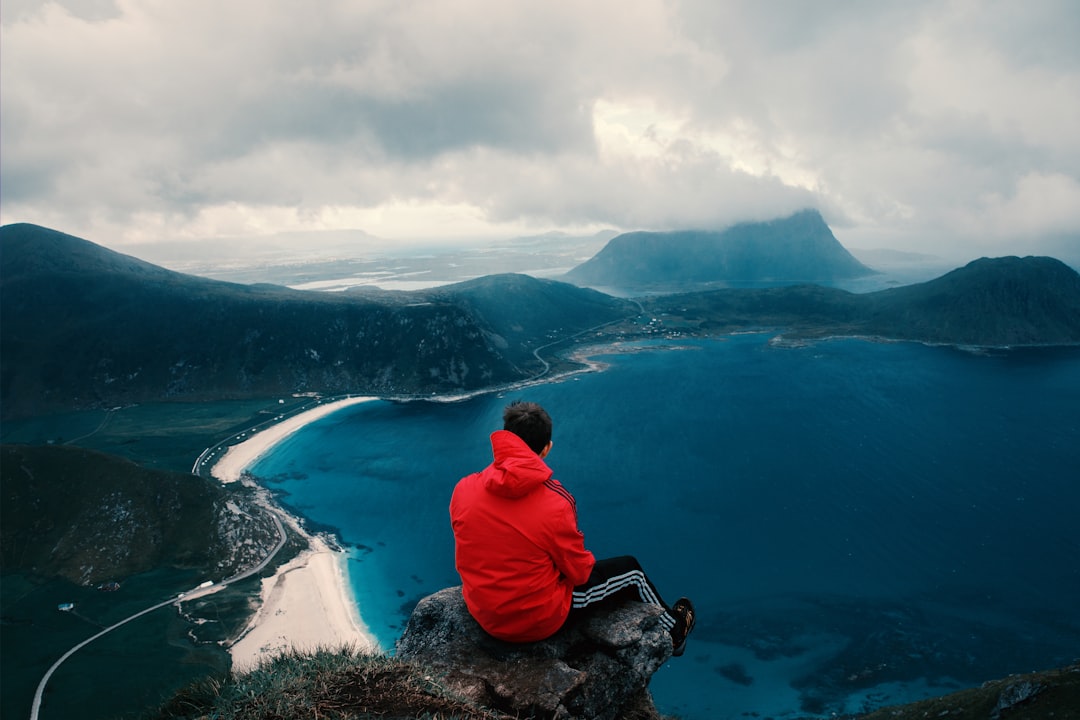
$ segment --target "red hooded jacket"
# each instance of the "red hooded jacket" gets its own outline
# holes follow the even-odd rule
[[[462,580],[464,600],[471,614],[490,635],[511,642],[529,642],[547,638],[560,628],[569,612],[573,587],[586,581],[596,563],[592,553],[585,549],[582,533],[578,529],[574,498],[553,476],[547,464],[514,433],[500,429],[491,435],[494,462],[481,472],[468,475],[457,483],[449,506],[456,547],[456,566]]]

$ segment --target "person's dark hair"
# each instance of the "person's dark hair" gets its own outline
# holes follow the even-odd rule
[[[550,417],[543,407],[536,403],[522,401],[518,400],[513,402],[505,408],[503,413],[504,429],[513,433],[519,437],[536,453],[540,454],[551,440],[552,430],[552,422]]]

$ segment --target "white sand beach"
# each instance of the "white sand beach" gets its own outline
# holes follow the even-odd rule
[[[229,448],[223,456],[215,463],[210,472],[213,477],[224,483],[233,482],[239,480],[244,470],[265,454],[275,445],[304,426],[345,407],[374,400],[374,397],[352,397],[319,405],[259,431],[243,442]]]
[[[310,548],[278,569],[274,576],[262,580],[259,609],[239,637],[229,648],[235,671],[250,670],[259,663],[291,648],[306,651],[347,646],[374,653],[380,650],[377,640],[362,621],[343,566],[345,552],[332,549],[322,538],[306,533],[298,521],[274,508],[293,529],[307,538]],[[308,423],[348,406],[375,399],[370,397],[354,397],[320,405],[256,433],[245,441],[230,448],[211,470],[212,476],[225,483],[239,480],[243,471],[278,443]]]
[[[331,549],[319,537],[310,537],[311,547],[278,570],[274,576],[262,579],[261,606],[240,638],[229,647],[235,671],[250,670],[265,660],[291,649],[306,651],[347,646],[373,653],[379,652],[378,642],[361,620],[341,564],[344,555]]]

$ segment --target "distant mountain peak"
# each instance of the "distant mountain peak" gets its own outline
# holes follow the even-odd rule
[[[566,277],[578,284],[634,288],[659,285],[744,283],[781,284],[800,282],[827,282],[866,275],[875,272],[854,258],[837,240],[817,210],[805,209],[786,217],[764,222],[744,222],[719,230],[697,230],[662,232],[631,232],[615,237],[594,257],[570,271]]]

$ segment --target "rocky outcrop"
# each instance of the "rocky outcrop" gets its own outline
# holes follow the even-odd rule
[[[396,657],[428,667],[441,674],[448,689],[479,704],[522,717],[571,719],[659,718],[647,687],[652,674],[672,656],[670,634],[657,622],[661,611],[655,606],[631,602],[600,610],[542,642],[519,644],[503,642],[486,634],[469,614],[463,600],[460,587],[452,587],[426,597],[418,603],[397,646]]]

